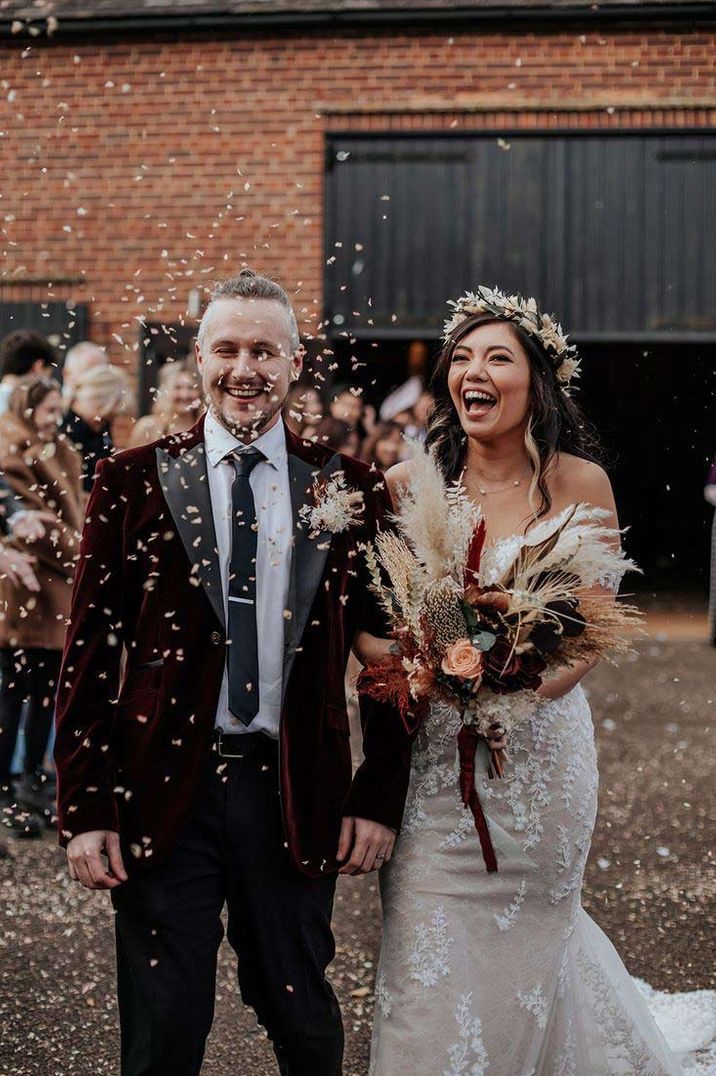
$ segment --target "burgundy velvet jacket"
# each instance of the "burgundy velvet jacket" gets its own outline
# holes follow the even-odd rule
[[[208,486],[201,420],[188,435],[166,438],[100,462],[87,511],[58,694],[55,756],[58,774],[60,844],[80,833],[100,829],[119,830],[129,870],[161,862],[175,846],[194,800],[210,746],[226,654],[226,634],[219,567]],[[274,643],[284,648],[284,691],[280,733],[280,791],[287,843],[296,866],[311,877],[334,868],[342,815],[355,815],[399,829],[406,797],[411,745],[396,711],[370,704],[364,714],[364,761],[353,778],[343,676],[357,630],[381,631],[359,544],[374,535],[392,507],[382,477],[356,461],[297,438],[286,430],[295,531],[286,635]],[[341,533],[311,537],[297,515],[302,504],[311,503],[313,478],[343,470],[349,487],[363,491],[365,508],[361,522]]]

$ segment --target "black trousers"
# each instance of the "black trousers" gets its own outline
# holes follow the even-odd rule
[[[111,892],[115,911],[123,1076],[195,1076],[200,1070],[214,1011],[217,952],[223,936],[222,908],[228,905],[228,939],[237,956],[239,985],[243,1002],[252,1007],[270,1036],[282,1076],[341,1076],[343,1032],[338,1002],[324,974],[336,951],[330,925],[336,878],[310,879],[300,874],[289,859],[281,822],[276,745],[259,733],[247,736],[247,754],[241,759],[222,759],[212,750],[203,786],[181,842],[166,862],[134,876]],[[240,1059],[235,1072],[242,1074]]]
[[[18,730],[24,702],[29,701],[25,729],[25,773],[32,774],[41,768],[49,739],[62,654],[59,650],[32,648],[21,650],[0,648],[0,787],[9,784],[11,764],[16,744]]]

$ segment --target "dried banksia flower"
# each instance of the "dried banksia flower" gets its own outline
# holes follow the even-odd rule
[[[460,602],[460,595],[452,579],[446,578],[430,583],[425,591],[422,604],[421,621],[426,638],[430,640],[431,648],[440,659],[446,648],[461,638],[465,638],[469,633]]]

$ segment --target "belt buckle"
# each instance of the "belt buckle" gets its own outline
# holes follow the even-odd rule
[[[220,728],[217,743],[217,750],[221,758],[244,758],[243,754],[224,752],[223,747],[224,730]]]

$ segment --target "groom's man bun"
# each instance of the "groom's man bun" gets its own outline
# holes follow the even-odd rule
[[[288,294],[281,285],[267,277],[257,273],[250,266],[241,269],[237,275],[218,282],[212,293],[210,302],[224,298],[245,298],[268,299],[280,302],[284,306],[291,308],[291,304]]]
[[[234,276],[218,282],[215,286],[199,327],[198,338],[201,343],[206,316],[212,304],[216,301],[226,299],[248,299],[276,301],[285,308],[288,316],[291,348],[294,353],[300,345],[300,338],[294,310],[288,294],[281,285],[269,278],[257,273],[251,267],[244,267]]]

